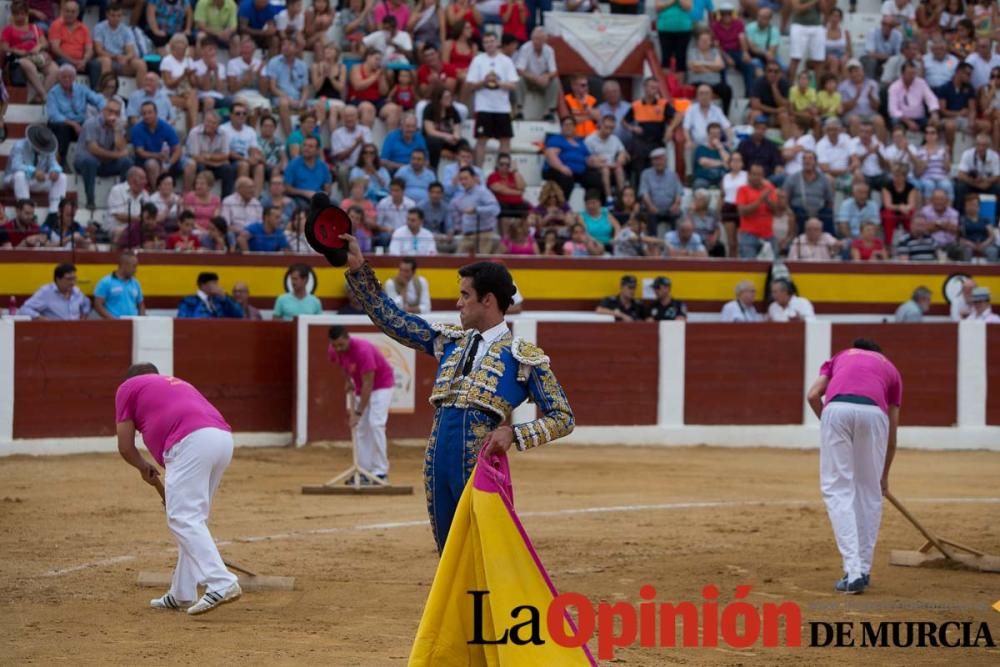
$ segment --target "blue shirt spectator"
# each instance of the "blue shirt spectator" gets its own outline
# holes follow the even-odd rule
[[[144,299],[140,284],[134,275],[124,279],[116,271],[101,279],[96,286],[94,292],[96,307],[99,313],[103,307],[114,319],[141,314],[142,304]],[[130,261],[136,264],[134,256],[129,260],[125,259],[130,256],[123,256],[122,261]]]
[[[179,145],[179,139],[176,132],[170,124],[161,119],[157,118],[155,127],[150,128],[145,122],[141,122],[132,127],[130,134],[130,142],[135,148],[158,154],[162,149],[164,142],[168,145],[172,154],[175,147]]]
[[[500,206],[494,195],[484,185],[478,184],[470,178],[467,184],[460,187],[450,204],[454,226],[456,230],[464,234],[473,234],[477,232],[486,232],[495,231],[497,224],[497,219],[500,213]]]
[[[445,200],[450,202],[459,189],[457,178],[459,170],[462,165],[458,162],[451,162],[444,167],[442,171],[440,180],[444,187],[445,196]],[[477,166],[473,165],[468,165],[472,168],[480,183],[485,183],[485,176],[481,169]]]
[[[867,198],[867,187],[857,188],[866,194],[862,205],[857,202],[857,193],[843,201],[837,215],[838,230],[842,238],[857,238],[860,234],[861,223],[868,221],[878,224],[880,220],[879,206],[874,200]]]
[[[304,191],[312,193],[320,191],[325,191],[331,182],[331,174],[326,164],[317,157],[313,156],[310,165],[304,154],[289,162],[284,175],[285,183],[290,195],[297,197],[306,196],[295,191]],[[310,145],[314,142],[310,141],[305,144],[303,151],[307,150],[305,147]]]
[[[246,227],[245,231],[248,237],[248,250],[254,252],[278,252],[286,249],[289,247],[287,239],[284,233],[275,225],[266,225],[261,222],[251,224]]]
[[[103,47],[109,54],[119,56],[126,55],[127,47],[131,46],[135,48],[136,41],[133,33],[129,27],[125,24],[120,22],[116,28],[112,28],[106,19],[100,22],[95,26],[93,34],[93,41],[100,42]],[[132,53],[137,56],[137,50]]]
[[[388,133],[385,137],[380,156],[383,165],[393,171],[409,163],[413,151],[417,149],[423,150],[426,156],[428,149],[425,139],[421,133],[416,131],[415,120],[405,119],[402,127]]]
[[[309,81],[309,71],[304,61],[285,55],[290,51],[294,54],[294,42],[287,40],[283,44],[283,54],[276,56],[269,61],[264,72],[265,76],[272,81],[277,90],[292,99],[297,101],[303,97],[303,93]]]
[[[69,120],[82,124],[87,118],[87,105],[94,106],[98,111],[104,108],[105,98],[92,90],[88,87],[74,81],[68,91],[60,84],[55,85],[49,92],[46,102],[46,110],[48,122],[53,123],[64,123]]]
[[[411,163],[400,168],[396,174],[396,178],[402,179],[406,184],[404,195],[414,201],[419,206],[428,199],[428,187],[437,180],[435,175],[431,169],[423,165],[421,153],[417,153],[421,160],[420,168],[414,168],[413,161],[417,157],[411,159]]]
[[[38,289],[19,309],[18,314],[30,317],[34,319],[42,318],[52,320],[69,320],[86,319],[90,312],[91,308],[90,300],[74,285],[66,292],[61,292],[57,282],[53,282],[45,285]]]
[[[138,88],[127,99],[127,114],[130,119],[140,118],[142,104],[148,101],[153,102],[156,107],[158,117],[171,123],[175,114],[174,109],[167,91],[160,83],[159,77],[154,73],[148,73],[141,83],[142,87]]]
[[[264,0],[259,4],[254,0],[243,0],[239,7],[238,18],[247,20],[248,27],[255,30],[262,30],[266,27],[267,23],[272,22],[276,16],[282,9],[282,7],[271,5],[268,0]]]
[[[11,175],[21,171],[30,178],[39,170],[48,173],[62,173],[63,169],[59,163],[55,152],[44,154],[36,152],[27,138],[16,141],[7,162],[5,175]]]
[[[587,159],[590,153],[583,141],[575,138],[571,140],[560,134],[552,134],[545,139],[545,149],[555,148],[559,149],[558,159],[576,175],[583,174],[587,168]]]

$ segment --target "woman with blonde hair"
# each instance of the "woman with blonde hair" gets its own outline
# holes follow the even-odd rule
[[[536,235],[541,238],[547,230],[554,230],[561,236],[568,236],[568,231],[571,225],[577,221],[569,206],[562,189],[556,182],[547,180],[543,184],[538,200],[538,206],[533,209],[530,215],[531,220],[536,231]]]
[[[197,125],[198,101],[196,86],[197,73],[194,62],[187,54],[189,46],[188,38],[183,33],[173,34],[167,45],[168,54],[163,58],[160,64],[160,73],[168,94],[173,105],[186,114],[187,128],[193,128]]]

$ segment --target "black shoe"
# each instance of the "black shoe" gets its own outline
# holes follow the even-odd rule
[[[0,142],[2,142],[6,139],[7,135],[7,131],[6,128],[5,123],[0,123]]]

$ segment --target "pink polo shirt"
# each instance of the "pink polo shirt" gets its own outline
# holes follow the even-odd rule
[[[848,394],[867,397],[874,401],[884,412],[888,413],[889,406],[901,406],[902,392],[902,382],[899,372],[891,362],[882,354],[871,351],[852,348],[840,352],[822,365],[820,375],[831,378],[825,393],[827,401],[841,394]]]
[[[331,362],[339,365],[351,379],[354,386],[355,394],[360,396],[361,392],[363,376],[369,372],[374,372],[373,390],[386,389],[396,386],[393,370],[391,366],[377,347],[371,342],[352,336],[349,340],[349,348],[343,353],[338,353],[331,344],[328,348],[328,355]]]
[[[157,462],[164,465],[163,455],[172,447],[188,435],[200,429],[212,427],[231,432],[231,428],[218,411],[199,391],[187,382],[171,376],[148,374],[130,378],[120,385],[116,394],[116,423],[133,420],[137,431],[141,432],[146,446]]]

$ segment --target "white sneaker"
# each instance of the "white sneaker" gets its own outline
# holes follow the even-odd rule
[[[189,601],[178,601],[170,594],[168,593],[159,598],[150,600],[150,607],[155,609],[168,610],[181,610],[192,603]]]
[[[207,591],[197,603],[187,609],[187,613],[191,615],[195,615],[207,612],[223,604],[236,600],[242,595],[242,591],[238,583],[234,583],[228,588],[222,592]]]

